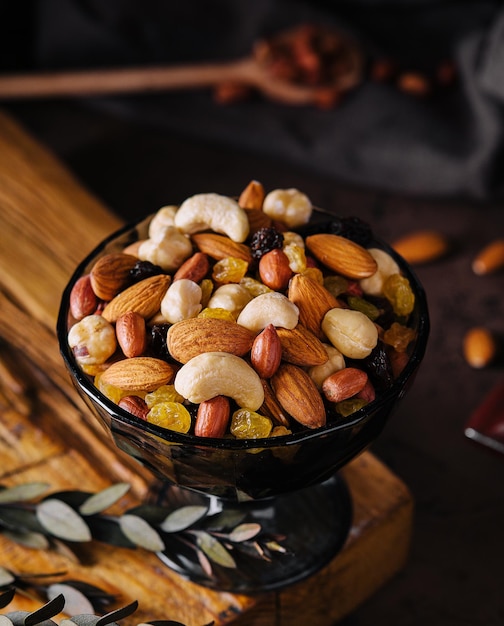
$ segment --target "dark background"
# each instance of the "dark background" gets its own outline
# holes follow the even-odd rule
[[[252,41],[277,25],[293,23],[314,14],[346,26],[360,38],[370,55],[393,51],[409,67],[427,68],[447,54],[457,60],[461,80],[453,91],[422,101],[399,92],[394,86],[366,83],[333,111],[294,109],[257,99],[225,107],[215,103],[210,92],[67,100],[6,101],[2,106],[61,159],[86,186],[127,222],[198,192],[213,191],[235,195],[254,177],[269,189],[295,186],[309,195],[314,203],[341,215],[356,215],[370,222],[378,235],[390,241],[408,232],[428,228],[445,234],[452,245],[448,256],[416,269],[429,299],[432,329],[427,353],[414,386],[372,450],[409,486],[416,504],[411,555],[404,570],[342,623],[347,626],[400,624],[404,626],[500,626],[504,621],[502,562],[504,558],[504,458],[465,438],[464,426],[490,390],[502,381],[502,358],[480,372],[470,368],[462,356],[462,337],[470,326],[485,325],[501,338],[504,334],[503,273],[482,277],[472,274],[471,261],[482,247],[504,233],[501,193],[502,82],[495,70],[503,59],[501,2],[371,2],[255,3],[200,2],[168,3],[90,2],[0,3],[1,70],[7,72],[23,70],[231,58],[248,52]]]

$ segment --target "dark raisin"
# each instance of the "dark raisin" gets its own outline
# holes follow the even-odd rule
[[[152,263],[148,261],[138,261],[132,268],[129,273],[129,280],[131,284],[137,283],[144,279],[165,273],[163,269],[159,266]]]
[[[167,333],[170,326],[169,324],[156,324],[151,327],[150,341],[149,344],[150,352],[154,357],[166,360],[171,360],[167,345]]]
[[[272,227],[264,227],[255,232],[252,237],[250,245],[252,256],[254,260],[259,261],[262,256],[273,249],[282,249],[284,237],[279,231]]]
[[[362,360],[362,364],[376,388],[380,390],[385,390],[393,383],[393,373],[390,360],[385,350],[383,342],[379,341],[377,345],[373,350],[370,355]]]
[[[364,221],[357,217],[345,217],[341,218],[337,218],[331,221],[329,229],[329,232],[347,238],[360,245],[365,247],[372,243],[373,239],[373,235],[371,227]]]

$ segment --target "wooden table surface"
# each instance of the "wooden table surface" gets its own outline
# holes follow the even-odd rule
[[[27,384],[20,394],[12,394],[2,377],[0,436],[0,483],[12,484],[31,479],[41,473],[56,485],[87,484],[92,490],[115,480],[131,480],[133,488],[125,504],[143,499],[151,477],[112,450],[74,395],[58,353],[54,333],[58,296],[74,264],[117,224],[136,219],[168,203],[177,203],[198,190],[236,194],[252,177],[261,180],[267,188],[298,186],[317,204],[346,215],[355,214],[371,222],[378,234],[389,240],[412,230],[431,228],[442,230],[455,245],[447,259],[416,270],[428,293],[433,328],[426,358],[412,390],[373,448],[348,468],[346,476],[355,491],[356,515],[349,545],[332,566],[297,590],[260,599],[216,594],[185,583],[145,555],[116,555],[103,546],[91,548],[91,565],[70,570],[107,588],[126,590],[123,599],[140,598],[142,607],[135,620],[176,619],[199,625],[211,619],[247,624],[295,623],[360,625],[402,623],[433,626],[464,623],[489,626],[500,624],[504,610],[501,590],[504,460],[463,437],[464,423],[502,376],[501,364],[478,372],[468,367],[461,354],[461,335],[469,326],[484,323],[504,335],[503,274],[482,278],[471,275],[470,262],[477,250],[504,230],[502,205],[453,200],[420,199],[351,188],[281,162],[167,133],[86,107],[52,102],[42,104],[10,106],[8,114],[23,123],[28,135],[8,116],[0,116],[0,352],[9,364],[14,359]],[[0,538],[0,565],[26,568],[63,565],[55,556],[28,554]],[[335,572],[349,583],[334,596]],[[153,589],[177,590],[164,596],[162,607]],[[72,472],[63,477],[61,467],[72,467]]]

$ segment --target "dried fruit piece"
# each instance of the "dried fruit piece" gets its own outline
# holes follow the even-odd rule
[[[263,416],[256,412],[245,408],[241,408],[234,412],[231,420],[230,433],[238,439],[251,439],[266,438],[269,436],[273,426],[271,420],[267,417]]]
[[[398,323],[399,322],[393,322],[389,328],[383,333],[383,341],[387,344],[395,348],[396,351],[401,352],[406,352],[408,345],[416,338],[416,331],[413,329]]]
[[[415,303],[415,295],[407,278],[399,274],[393,274],[386,279],[383,286],[383,294],[391,304],[396,315],[401,316],[407,316],[413,311]]]
[[[239,283],[246,273],[248,268],[248,263],[242,259],[234,257],[226,257],[215,264],[213,268],[212,275],[213,280],[218,284],[233,283]]]
[[[182,433],[188,433],[191,427],[191,418],[190,414],[183,404],[176,402],[162,402],[154,405],[148,413],[146,418],[148,422],[167,429]]]

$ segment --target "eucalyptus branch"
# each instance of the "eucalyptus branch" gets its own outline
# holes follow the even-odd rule
[[[144,505],[135,506],[121,515],[112,515],[105,513],[126,494],[130,487],[127,483],[115,484],[95,494],[77,490],[62,491],[46,495],[49,488],[48,484],[35,482],[8,488],[0,487],[0,532],[10,539],[30,548],[45,549],[57,549],[59,544],[85,543],[95,540],[122,548],[141,548],[176,561],[190,558],[203,576],[212,577],[214,568],[237,569],[237,557],[271,560],[275,554],[283,554],[287,550],[279,543],[283,538],[266,534],[258,522],[247,522],[246,515],[235,511],[231,515],[224,512],[209,515],[208,507],[199,505],[180,505],[167,499],[166,506]]]

